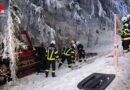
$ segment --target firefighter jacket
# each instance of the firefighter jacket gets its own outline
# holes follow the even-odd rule
[[[125,23],[121,29],[121,36],[122,40],[130,40],[130,30],[129,26],[130,28],[129,24],[130,25],[127,21],[127,23]]]
[[[74,59],[75,58],[76,50],[74,46],[71,46],[71,50],[72,50],[71,54],[71,58]]]
[[[130,37],[130,20],[128,23],[128,31],[125,32],[127,32],[129,37]]]
[[[57,50],[55,46],[56,45],[51,44],[46,50],[46,54],[47,60],[52,60],[59,59],[58,51]]]
[[[78,53],[85,53],[85,52],[84,48],[82,44],[79,44],[77,47]]]
[[[74,51],[71,47],[67,47],[65,46],[62,50],[62,55],[69,56],[73,56],[74,55]]]

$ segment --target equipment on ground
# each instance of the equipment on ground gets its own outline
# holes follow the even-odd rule
[[[115,75],[113,74],[106,74],[98,73],[94,73],[92,74],[80,82],[77,87],[80,89],[87,90],[105,90],[105,89],[112,81],[115,77]]]

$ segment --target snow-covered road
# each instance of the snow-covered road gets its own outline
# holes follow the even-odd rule
[[[77,87],[77,84],[82,80],[91,74],[96,72],[98,73],[115,74],[116,74],[116,77],[112,82],[106,89],[107,90],[130,90],[130,57],[130,53],[124,55],[127,55],[119,58],[119,63],[118,67],[116,67],[114,66],[114,62],[113,58],[105,58],[109,55],[103,56],[99,58],[93,63],[85,66],[79,69],[68,72],[69,70],[66,66],[66,65],[64,66],[56,72],[57,76],[56,78],[52,78],[51,75],[47,78],[46,79],[44,73],[41,73],[38,75],[35,73],[32,75],[26,77],[19,80],[15,86],[5,86],[4,90],[7,90],[7,87],[8,87],[8,90],[79,90]],[[110,55],[113,53],[109,54]]]

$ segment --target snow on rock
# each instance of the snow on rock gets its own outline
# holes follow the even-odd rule
[[[35,8],[35,13],[39,12],[40,14],[40,12],[43,8],[39,6],[34,5],[36,4],[31,3],[31,6]]]
[[[125,3],[120,0],[122,2],[120,2],[117,0],[115,0],[116,4],[115,2],[117,9],[118,7],[119,12],[123,12],[123,16],[126,16],[128,12],[126,8],[127,8],[126,5],[123,4]]]
[[[7,20],[8,25],[7,23],[8,26],[6,27],[7,31],[6,35],[7,39],[6,42],[7,40],[7,46],[5,46],[7,47],[3,46],[7,49],[3,49],[8,51],[4,51],[4,53],[9,52],[8,58],[10,58],[10,64],[11,78],[14,80],[12,81],[16,81],[16,67],[17,69],[16,63],[16,59],[15,50],[16,44],[14,43],[15,41],[14,30],[13,21],[11,15],[10,8],[8,11],[8,22]]]
[[[58,1],[60,0],[45,0],[46,5],[51,6],[54,8],[61,8],[62,6],[60,2]]]
[[[81,20],[81,18],[77,12],[74,12],[74,14],[73,18],[76,20]]]
[[[122,25],[122,24],[120,20],[121,17],[129,13],[130,9],[128,6],[127,2],[129,1],[115,0],[105,0],[107,1],[101,0],[95,0],[97,1],[91,0],[11,0],[11,8],[15,8],[12,12],[14,16],[13,19],[14,26],[18,28],[14,29],[17,31],[23,30],[23,29],[32,34],[34,38],[34,45],[37,44],[43,43],[44,44],[49,43],[48,41],[50,40],[48,36],[50,36],[47,34],[46,36],[46,32],[50,32],[50,29],[49,31],[45,30],[45,26],[47,25],[52,28],[55,32],[56,36],[56,38],[54,34],[54,38],[60,39],[59,37],[63,38],[66,37],[70,39],[73,39],[77,41],[81,41],[82,42],[81,38],[85,39],[86,41],[84,44],[86,48],[89,48],[94,46],[102,42],[98,42],[98,38],[100,38],[103,36],[101,34],[103,30],[110,31],[108,30],[114,31],[113,27],[114,25],[113,19],[114,15],[112,14],[117,13],[118,15],[118,25],[119,31]],[[0,31],[5,32],[4,27],[6,27],[6,19],[4,20],[0,18],[0,21],[2,21],[2,23],[0,23]],[[97,29],[99,31],[98,32],[96,34]],[[108,44],[110,42],[106,40]],[[99,32],[100,36],[97,34]],[[14,10],[16,9],[17,11]],[[19,13],[16,12],[18,11]]]
[[[50,43],[50,41],[55,39],[56,35],[56,33],[54,29],[49,26],[45,24],[46,25],[42,25],[38,24],[40,25],[39,28],[39,29],[41,36],[38,37],[38,39],[40,42],[40,43],[49,41]],[[43,38],[46,36],[49,38],[47,39]],[[44,30],[44,31],[43,32],[43,30]],[[45,32],[47,33],[44,33]],[[42,38],[41,39],[41,37],[42,37]]]
[[[99,13],[98,13],[100,17],[103,16],[105,15],[103,14],[105,14],[102,6],[99,0],[98,1]]]

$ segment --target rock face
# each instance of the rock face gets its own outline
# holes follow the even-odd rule
[[[46,46],[51,41],[49,40],[55,39],[59,48],[61,48],[63,44],[68,43],[68,41],[73,39],[77,41],[77,40],[84,44],[85,48],[89,47],[93,47],[94,45],[101,44],[101,45],[106,43],[107,44],[113,42],[109,39],[112,39],[113,37],[110,38],[110,34],[111,36],[113,35],[114,27],[113,22],[114,24],[114,14],[115,12],[118,16],[118,29],[120,29],[122,24],[120,20],[122,16],[124,16],[130,13],[130,1],[128,0],[10,0],[8,10],[11,14],[16,33],[18,32],[16,31],[26,30],[29,34],[34,45],[38,45],[42,43]],[[0,26],[0,30],[4,32],[5,31],[3,27],[6,25],[6,21],[4,18],[5,22],[4,25]],[[0,17],[0,20],[2,20],[2,17]],[[3,22],[1,21],[0,21],[1,24]],[[103,42],[104,40],[104,43],[100,43]]]

